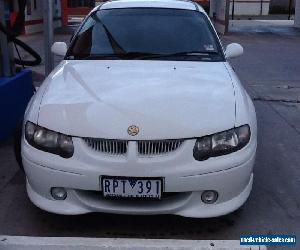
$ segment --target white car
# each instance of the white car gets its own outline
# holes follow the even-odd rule
[[[73,37],[69,49],[65,43],[56,43],[51,47],[54,53],[64,55],[64,59],[47,78],[32,99],[25,114],[21,153],[27,181],[27,192],[32,202],[40,208],[53,213],[71,215],[98,212],[125,214],[171,214],[199,218],[220,216],[238,209],[247,199],[252,188],[253,172],[257,142],[257,129],[254,105],[226,59],[241,55],[243,50],[239,44],[229,44],[224,52],[220,41],[208,17],[202,8],[193,2],[169,0],[120,0],[106,2],[92,10]]]

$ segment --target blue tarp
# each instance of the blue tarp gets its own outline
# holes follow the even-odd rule
[[[0,141],[4,140],[8,136],[13,133],[20,124],[23,119],[24,113],[28,103],[30,100],[34,92],[34,88],[32,82],[32,74],[30,70],[26,69],[11,77],[0,77]]]

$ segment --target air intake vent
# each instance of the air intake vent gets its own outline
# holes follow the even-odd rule
[[[176,150],[182,145],[183,141],[184,140],[159,140],[155,141],[150,140],[152,141],[138,141],[138,150],[139,154],[143,156],[160,155],[169,153]]]
[[[84,140],[88,146],[89,147],[96,151],[107,154],[114,155],[125,155],[127,152],[128,145],[128,141],[122,140],[115,140],[99,139],[85,138]]]

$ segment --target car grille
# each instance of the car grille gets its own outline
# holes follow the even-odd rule
[[[182,145],[184,140],[180,139],[173,140],[148,140],[134,141],[137,145],[138,155],[141,157],[146,157],[158,155],[162,155],[170,153],[177,150]],[[128,149],[129,141],[125,140],[116,140],[104,139],[84,138],[86,145],[93,150],[98,152],[116,156],[121,155],[126,155]]]
[[[128,145],[128,141],[122,140],[115,140],[101,139],[85,138],[84,140],[88,146],[89,147],[94,150],[99,152],[108,154],[113,155],[125,155],[127,152]]]
[[[167,154],[178,149],[182,144],[183,140],[158,140],[152,141],[154,140],[151,140],[147,141],[138,141],[138,153],[142,156],[149,156]]]

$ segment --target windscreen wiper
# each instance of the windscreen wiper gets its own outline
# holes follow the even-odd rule
[[[131,52],[127,52],[119,54],[118,55],[119,57],[123,59],[140,59],[144,58],[160,56],[162,54],[155,53],[145,52],[141,52],[129,51]]]
[[[74,56],[70,56],[67,58],[65,59],[73,59],[86,60],[105,59],[134,59],[132,60],[136,59],[143,58],[160,56],[160,54],[149,53],[141,52],[125,52],[123,53],[115,53],[99,54],[81,55],[77,55],[76,58]]]
[[[115,59],[120,59],[119,54],[116,54],[112,53],[110,54],[96,54],[84,55],[80,55],[80,54],[75,56],[73,55],[68,56],[66,59],[69,60],[92,60],[101,59],[103,60],[108,59],[106,60]]]
[[[143,59],[160,58],[174,57],[189,56],[205,56],[214,55],[218,55],[220,54],[216,51],[188,51],[184,52],[179,52],[166,54],[162,54],[158,53],[159,54],[153,54],[149,53],[144,55],[141,54],[140,57],[138,54],[136,59]]]
[[[189,52],[182,52],[166,54],[157,53],[143,52],[136,52],[133,51],[129,52],[116,53],[102,54],[81,55],[79,55],[75,56],[79,59],[82,60],[109,59],[118,59],[122,60],[126,59],[137,60],[160,58],[174,57],[191,56],[202,56],[216,55],[220,55],[218,54],[220,53],[211,51],[207,52],[201,52],[197,51]],[[72,59],[74,59],[73,57],[72,55]]]

